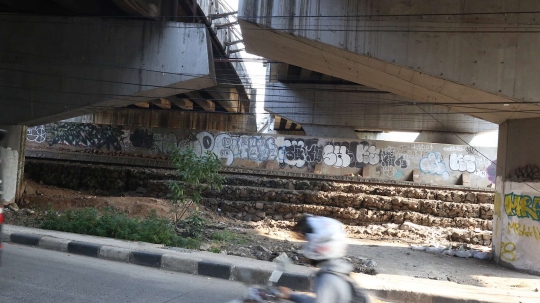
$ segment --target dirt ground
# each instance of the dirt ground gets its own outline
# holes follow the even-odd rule
[[[348,259],[354,264],[357,272],[380,275],[395,275],[446,281],[454,283],[486,287],[493,287],[537,292],[540,287],[540,280],[537,276],[529,275],[497,266],[493,262],[471,258],[466,259],[411,249],[410,244],[432,244],[435,238],[403,235],[399,237],[379,234],[375,232],[359,233],[351,232],[350,246]],[[203,209],[208,224],[201,249],[214,252],[271,261],[285,252],[294,263],[307,265],[299,253],[302,244],[289,229],[293,222],[267,220],[256,222],[246,222]],[[69,190],[42,185],[26,180],[26,192],[21,203],[19,211],[6,211],[6,223],[11,224],[38,227],[41,214],[50,207],[60,212],[70,208],[89,207],[101,208],[112,207],[125,212],[130,216],[144,217],[155,211],[159,216],[172,218],[171,206],[163,199],[144,197],[134,192],[127,193],[123,196],[99,196],[94,193]]]

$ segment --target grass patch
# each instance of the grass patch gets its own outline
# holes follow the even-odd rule
[[[246,237],[227,230],[224,230],[213,233],[210,238],[215,241],[231,243],[238,244],[244,244],[248,242]]]
[[[214,253],[220,253],[221,251],[221,249],[217,247],[212,247],[207,251]]]
[[[82,208],[84,209],[67,210],[63,213],[59,214],[53,210],[48,210],[43,221],[39,228],[61,231],[121,239],[133,241],[139,241],[165,245],[167,246],[182,247],[196,249],[200,248],[200,240],[196,239],[179,237],[173,226],[169,220],[159,217],[154,213],[144,219],[138,218],[130,218],[124,213],[107,207],[100,215],[95,208]]]

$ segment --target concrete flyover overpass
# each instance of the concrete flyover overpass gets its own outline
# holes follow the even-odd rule
[[[4,183],[4,200],[15,200],[22,173],[26,133],[26,127],[69,119],[84,121],[99,121],[104,124],[115,123],[128,123],[143,127],[197,127],[202,129],[225,128],[233,124],[232,130],[248,132],[257,130],[250,99],[254,92],[239,55],[239,37],[233,30],[229,18],[234,13],[219,1],[199,0],[0,0],[0,104],[0,128],[10,131],[7,146],[0,148],[0,161],[5,173],[0,178]]]
[[[540,45],[540,1],[485,0],[456,2],[424,0],[416,1],[387,0],[343,1],[296,1],[244,0],[240,3],[239,16],[247,51],[268,58],[320,74],[341,79],[372,90],[389,93],[387,100],[366,93],[361,97],[347,98],[355,106],[348,109],[351,117],[368,113],[381,117],[371,127],[399,127],[386,121],[389,114],[399,114],[392,109],[390,113],[379,110],[395,101],[409,109],[404,113],[418,121],[409,121],[407,125],[430,128],[430,124],[422,120],[415,107],[431,114],[444,130],[462,131],[461,116],[451,119],[437,118],[442,107],[449,113],[461,114],[499,125],[499,146],[498,150],[494,229],[494,259],[502,264],[540,274],[539,238],[535,233],[540,231],[540,157],[536,149],[540,146],[537,133],[540,126],[540,60],[538,56]],[[302,100],[295,113],[288,112],[283,98],[277,97],[267,106],[277,114],[282,111],[294,122],[306,116],[303,122],[321,126],[348,127],[346,118],[337,122],[329,108],[315,106],[318,96],[313,96],[309,102]],[[479,129],[490,124],[475,122],[470,125]],[[335,100],[333,108],[339,107],[341,100]],[[298,114],[304,110],[311,114],[303,116]],[[309,126],[302,124],[307,133]]]

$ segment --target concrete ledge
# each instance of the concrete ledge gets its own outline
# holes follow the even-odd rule
[[[34,246],[38,246],[41,236],[26,234],[12,233],[10,236],[10,241],[14,243],[25,245]]]
[[[176,256],[172,255],[164,254],[161,261],[162,263],[162,269],[167,270],[184,273],[191,274],[198,274],[198,265],[199,261],[197,260],[183,258]]]
[[[5,230],[1,232],[0,233],[0,241],[3,242],[10,242],[11,232],[6,232]]]
[[[99,254],[100,245],[89,243],[74,241],[72,241],[68,243],[67,251],[70,253],[87,256],[91,257],[95,257],[97,258]]]
[[[246,283],[258,284],[263,285],[267,283],[269,278],[271,275],[272,271],[261,269],[237,266],[233,268],[231,279],[235,281]]]
[[[219,263],[211,261],[200,261],[198,264],[198,274],[201,275],[218,278],[225,279],[230,279],[232,270],[232,264]]]
[[[284,273],[281,277],[277,283],[280,286],[286,286],[294,290],[307,290],[311,289],[311,278],[310,276],[300,275],[288,273]]]
[[[68,244],[72,241],[68,240],[55,238],[53,237],[44,236],[40,239],[39,243],[39,247],[46,249],[59,251],[63,252],[67,252],[68,250]]]
[[[129,258],[129,262],[134,264],[146,266],[150,267],[159,268],[161,267],[162,258],[162,254],[160,254],[138,251],[133,251],[130,256]]]
[[[131,251],[130,250],[116,247],[103,245],[100,248],[98,257],[100,258],[109,260],[122,262],[129,263]]]

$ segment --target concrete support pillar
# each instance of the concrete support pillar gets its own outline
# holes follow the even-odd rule
[[[494,260],[505,266],[527,271],[536,274],[540,274],[540,219],[540,154],[536,151],[540,150],[540,142],[538,138],[538,129],[540,129],[540,118],[532,119],[509,120],[500,125],[497,162],[496,187],[493,228],[493,242]]]
[[[358,139],[358,138],[353,128],[345,127],[326,126],[314,125],[302,125],[303,128],[307,136],[325,137],[336,138],[347,138]]]
[[[415,142],[433,143],[462,145],[467,144],[471,142],[475,135],[476,134],[470,133],[441,132],[427,131],[422,131],[416,139]]]
[[[0,142],[0,163],[2,170],[2,176],[1,176],[3,193],[2,198],[4,205],[10,204],[16,202],[22,193],[22,189],[21,187],[24,170],[24,154],[26,138],[26,126],[16,125],[0,125],[0,129],[7,131],[7,137]]]

